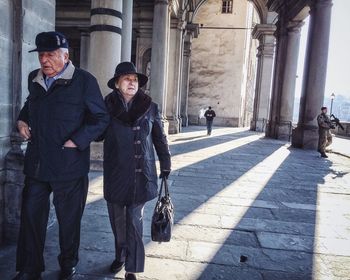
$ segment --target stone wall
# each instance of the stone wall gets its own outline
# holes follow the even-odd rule
[[[257,50],[259,45],[259,41],[252,38],[252,33],[250,29],[247,33],[246,43],[247,47],[247,54],[245,67],[244,71],[246,71],[246,78],[245,82],[242,86],[242,97],[243,99],[241,119],[241,126],[247,127],[250,126],[251,121],[253,118],[254,103],[255,89],[256,78],[257,62]],[[253,28],[253,25],[259,23],[259,17],[251,2],[248,2],[249,8],[248,12],[247,25],[249,28]]]
[[[0,82],[1,86],[0,99],[0,244],[3,237],[3,231],[4,215],[3,211],[4,207],[4,190],[3,188],[5,180],[5,164],[4,160],[5,156],[9,150],[10,143],[9,139],[11,122],[12,106],[11,107],[12,99],[11,93],[12,77],[12,62],[11,64],[12,56],[12,25],[7,23],[12,22],[12,0],[0,0],[0,51],[1,55],[0,72]]]
[[[200,33],[198,38],[193,40],[192,47],[188,112],[189,116],[189,122],[193,124],[196,119],[198,123],[198,111],[211,105],[217,114],[216,125],[224,125],[237,126],[241,115],[242,103],[241,97],[244,61],[246,52],[244,50],[247,29],[235,29],[238,28],[246,28],[248,2],[245,0],[239,0],[233,1],[233,14],[221,14],[221,1],[208,0],[199,10],[194,20],[200,27]]]
[[[22,162],[23,154],[17,145],[17,150],[13,148],[11,151],[10,138],[16,115],[15,102],[23,104],[27,95],[27,77],[29,72],[39,67],[39,65],[36,53],[28,53],[29,50],[34,48],[35,36],[38,32],[53,30],[55,19],[55,0],[39,0],[35,1],[17,0],[0,0],[0,24],[2,28],[0,30],[0,49],[2,56],[0,67],[0,82],[1,86],[0,99],[0,245],[4,239],[9,240],[16,240],[19,219],[20,201],[20,197],[23,186]],[[19,13],[19,18],[15,18],[14,10],[15,5],[22,6],[22,13]],[[14,43],[18,43],[18,52],[14,53],[15,47]],[[13,60],[18,57],[21,57],[19,64]],[[19,32],[18,30],[23,30],[23,37]],[[19,35],[19,39],[15,38]]]
[[[342,130],[338,125],[333,131],[332,129],[332,133],[336,134],[337,135],[345,137],[349,137],[350,139],[350,122],[341,122],[342,127],[343,125],[344,130]]]

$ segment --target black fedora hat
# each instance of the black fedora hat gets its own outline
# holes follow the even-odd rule
[[[33,52],[38,51],[36,52],[52,51],[56,50],[60,48],[68,48],[68,42],[65,36],[61,33],[53,31],[48,31],[50,32],[42,32],[38,34],[37,34],[35,42],[36,46],[36,49],[31,50],[28,52]]]
[[[136,71],[136,69],[135,65],[131,62],[122,62],[118,64],[115,70],[115,74],[114,74],[113,78],[110,79],[107,84],[109,88],[114,89],[116,80],[122,75],[132,74],[136,74],[138,77],[139,87],[140,87],[144,86],[147,82],[148,81],[148,77],[145,75]]]

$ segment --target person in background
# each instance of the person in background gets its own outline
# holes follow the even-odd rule
[[[97,82],[94,76],[83,70],[75,68],[69,59],[68,44],[67,40],[63,34],[53,31],[40,33],[35,37],[36,49],[31,50],[37,52],[41,68],[29,73],[28,84],[29,95],[18,117],[17,126],[20,135],[28,142],[24,162],[25,183],[22,196],[21,220],[17,250],[16,275],[14,280],[32,280],[41,279],[41,274],[45,269],[43,253],[50,206],[50,194],[53,193],[53,200],[59,227],[59,236],[60,252],[58,259],[61,270],[59,276],[60,280],[73,278],[78,260],[81,220],[87,197],[88,183],[88,174],[90,162],[90,143],[103,133],[109,122],[109,117]]]
[[[207,135],[211,135],[212,129],[213,120],[216,116],[215,112],[209,105],[208,110],[206,110],[204,116],[206,119],[207,131]]]
[[[125,279],[137,279],[137,273],[144,272],[145,256],[145,251],[142,238],[143,232],[143,210],[146,202],[155,198],[158,194],[157,175],[155,161],[154,146],[160,163],[160,177],[168,177],[170,172],[171,164],[170,154],[167,140],[163,127],[157,105],[152,101],[151,97],[145,94],[140,88],[147,83],[148,77],[137,72],[135,66],[130,62],[123,62],[117,65],[114,76],[109,80],[108,85],[113,91],[105,98],[106,107],[111,117],[111,122],[101,139],[104,139],[104,196],[106,200],[111,225],[115,239],[115,258],[110,267],[111,273],[117,273],[125,267]]]
[[[322,113],[317,116],[317,120],[319,128],[319,136],[318,147],[318,151],[321,155],[321,157],[326,158],[328,158],[325,151],[326,151],[326,147],[328,147],[332,142],[332,136],[330,130],[335,128],[327,114],[327,107],[323,107],[321,108],[321,112]]]

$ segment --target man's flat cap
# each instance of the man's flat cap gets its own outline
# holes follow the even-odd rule
[[[68,42],[66,38],[63,34],[53,31],[49,31],[51,32],[44,32],[37,34],[35,42],[36,46],[36,49],[31,50],[28,52],[33,52],[38,51],[36,52],[52,51],[56,50],[60,48],[68,48]]]

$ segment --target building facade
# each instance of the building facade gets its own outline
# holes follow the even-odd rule
[[[326,73],[330,20],[332,1],[328,0],[171,0],[43,0],[34,1],[14,0],[0,0],[0,48],[2,55],[0,78],[2,89],[0,96],[0,143],[0,242],[15,240],[18,228],[21,196],[23,185],[22,165],[25,146],[15,129],[17,115],[27,95],[27,74],[39,66],[36,55],[27,51],[34,48],[35,35],[41,31],[58,30],[66,34],[70,43],[70,55],[74,64],[91,72],[97,77],[104,96],[110,92],[105,83],[113,74],[118,62],[132,60],[140,71],[149,76],[150,80],[144,89],[158,103],[168,133],[177,133],[189,123],[196,123],[199,109],[211,105],[218,113],[217,123],[234,126],[250,126],[252,130],[265,131],[268,137],[283,139],[290,137],[292,116],[300,31],[304,19],[310,15],[310,26],[298,125],[292,134],[292,144],[297,147],[317,148],[317,125],[316,118],[323,101]]]
[[[195,23],[199,25],[200,34],[196,40],[193,40],[192,47],[190,78],[188,102],[188,116],[190,124],[199,124],[198,111],[211,106],[216,112],[215,124],[225,126],[244,126],[244,118],[252,118],[245,112],[252,111],[253,104],[248,101],[254,98],[254,90],[246,84],[255,79],[256,66],[257,56],[256,58],[257,48],[256,41],[252,37],[252,26],[258,24],[253,20],[258,20],[255,9],[251,3],[245,0],[226,1],[233,4],[226,9],[222,1],[209,0],[200,8],[194,20]]]

